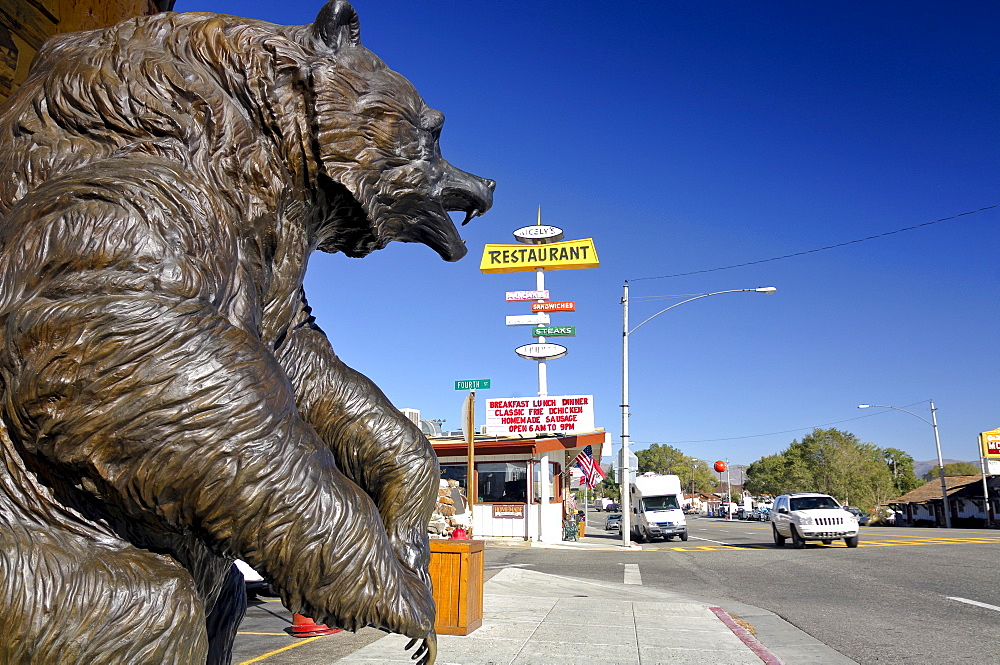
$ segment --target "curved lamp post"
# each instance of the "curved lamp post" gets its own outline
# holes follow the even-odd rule
[[[931,415],[931,422],[921,416],[905,409],[887,405],[865,404],[858,405],[858,409],[865,408],[882,408],[891,409],[904,412],[916,417],[932,426],[934,432],[937,455],[939,463],[939,474],[941,486],[945,524],[946,528],[951,528],[950,508],[947,490],[947,486],[943,469],[943,461],[936,417],[936,410],[933,400],[929,400]]]
[[[629,399],[629,365],[628,346],[629,336],[639,328],[654,318],[674,308],[692,301],[711,296],[728,293],[753,292],[771,294],[778,290],[774,287],[761,287],[749,289],[737,289],[701,294],[674,304],[659,311],[644,320],[633,328],[629,329],[629,285],[626,280],[622,299],[623,311],[623,338],[622,355],[623,359],[622,402],[622,458],[623,466],[621,470],[621,497],[622,519],[621,526],[622,546],[626,548],[631,546],[630,478],[631,470],[627,468],[629,453],[628,403]]]

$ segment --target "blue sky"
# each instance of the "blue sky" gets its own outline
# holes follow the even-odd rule
[[[518,358],[512,349],[531,340],[529,329],[504,327],[504,315],[527,313],[527,306],[505,303],[504,291],[534,288],[534,274],[481,275],[477,266],[484,243],[514,243],[511,230],[534,223],[540,205],[543,222],[561,227],[569,238],[594,237],[602,267],[546,274],[553,300],[576,300],[578,312],[552,315],[553,324],[578,326],[567,357],[548,363],[549,394],[595,394],[597,424],[621,439],[621,284],[630,279],[633,323],[691,294],[773,285],[777,294],[737,293],[704,298],[665,313],[631,336],[631,432],[634,448],[664,442],[696,457],[746,463],[782,449],[815,426],[835,426],[881,446],[899,447],[922,461],[936,456],[931,426],[903,413],[856,409],[858,403],[891,404],[930,418],[926,399],[935,399],[945,458],[976,459],[976,433],[999,426],[1000,207],[841,248],[743,267],[660,279],[647,279],[758,261],[859,239],[1000,204],[998,42],[999,6],[989,2],[710,2],[492,2],[445,0],[394,2],[357,1],[364,44],[412,81],[430,105],[446,114],[441,151],[457,167],[498,181],[493,210],[463,228],[470,256],[447,264],[424,246],[396,244],[362,260],[316,254],[305,286],[317,318],[343,359],[376,381],[398,407],[420,408],[423,418],[444,418],[446,429],[459,429],[462,397],[454,380],[490,377],[488,398],[536,394],[536,363]],[[291,24],[312,22],[321,3],[218,0],[176,0],[176,11],[217,11]]]

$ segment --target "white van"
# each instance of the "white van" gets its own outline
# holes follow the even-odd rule
[[[683,496],[679,477],[675,475],[661,475],[647,473],[636,477],[630,486],[630,495],[632,538],[638,542],[648,541],[658,537],[668,540],[678,536],[682,541],[688,541],[688,529],[682,508]]]

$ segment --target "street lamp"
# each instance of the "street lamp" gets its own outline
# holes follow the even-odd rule
[[[931,425],[934,432],[937,455],[939,463],[939,473],[941,488],[945,521],[946,528],[951,528],[950,509],[944,470],[943,469],[943,461],[936,417],[936,408],[932,399],[929,402],[931,414],[931,422],[921,416],[908,410],[892,406],[872,404],[864,404],[858,405],[858,409],[867,408],[886,408],[904,412],[918,418]]]
[[[630,489],[629,448],[628,405],[629,397],[629,367],[628,344],[629,336],[639,328],[654,318],[674,308],[692,301],[711,296],[728,293],[753,292],[771,294],[777,291],[776,287],[761,287],[749,289],[737,289],[701,294],[674,304],[657,312],[634,327],[629,329],[629,283],[625,280],[622,301],[623,308],[622,377],[622,437],[621,499],[622,517],[621,530],[623,547],[627,548],[631,546],[631,532]]]

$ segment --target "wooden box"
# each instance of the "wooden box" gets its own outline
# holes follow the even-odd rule
[[[467,635],[482,625],[483,608],[484,558],[484,541],[470,540],[431,540],[429,571],[433,587],[433,595],[436,606],[435,630],[438,634]]]

